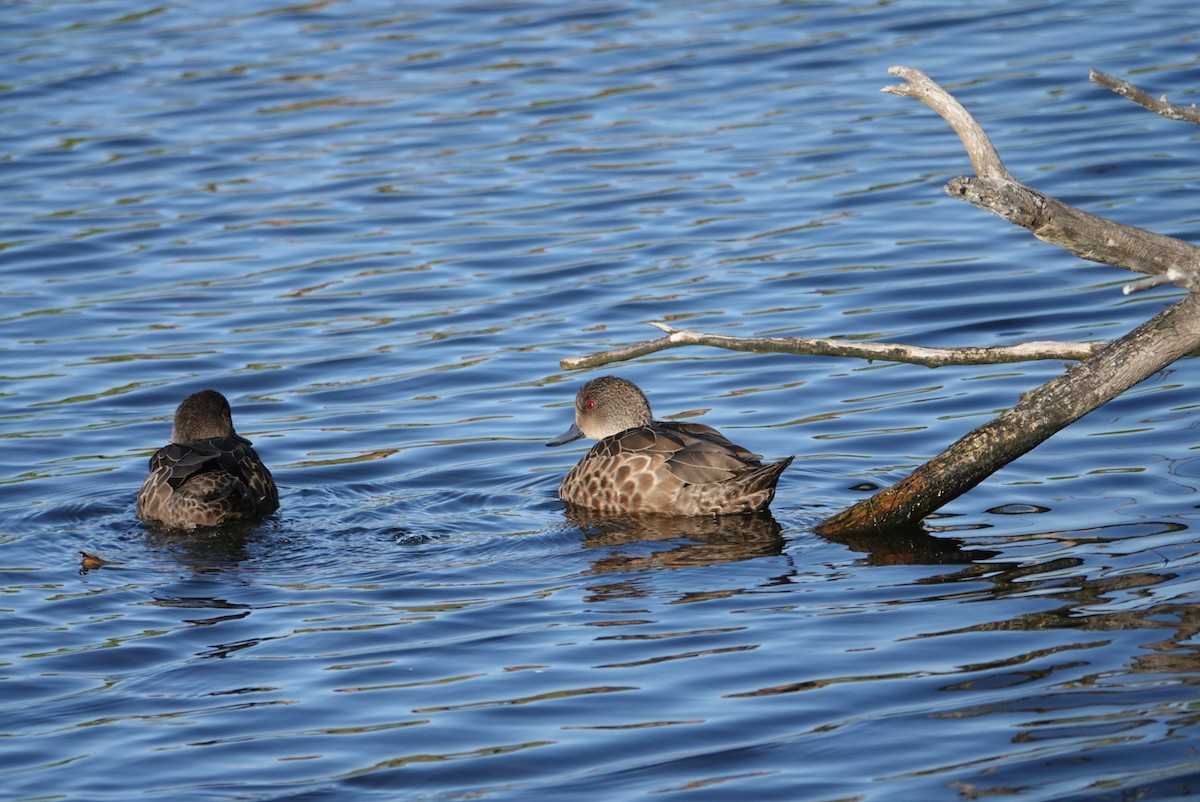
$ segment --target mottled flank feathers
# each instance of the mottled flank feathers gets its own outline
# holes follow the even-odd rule
[[[274,512],[279,506],[277,489],[272,476],[248,440],[236,434],[232,424],[230,407],[225,397],[212,389],[192,394],[181,403],[175,414],[171,443],[160,449],[149,461],[149,474],[137,498],[137,515],[146,521],[169,527],[187,528],[218,525],[256,519]]]
[[[596,510],[617,513],[661,513],[680,515],[747,513],[766,510],[773,499],[778,478],[793,460],[793,456],[765,465],[760,457],[733,443],[713,428],[704,424],[654,421],[645,395],[631,382],[607,375],[587,382],[576,396],[575,425],[547,445],[557,445],[586,436],[600,441],[569,471],[558,489],[562,501]]]

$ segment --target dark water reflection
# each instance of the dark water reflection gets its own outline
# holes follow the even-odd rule
[[[950,345],[1116,337],[1171,302],[1174,291],[1122,297],[1123,271],[1083,263],[942,194],[941,184],[968,168],[957,140],[924,106],[880,93],[892,63],[920,67],[953,89],[989,130],[1014,175],[1088,210],[1192,239],[1195,129],[1157,118],[1085,82],[1092,65],[1184,102],[1200,85],[1189,3],[839,4],[732,2],[538,4],[184,2],[151,8],[99,1],[14,4],[0,11],[1,135],[0,556],[5,648],[0,658],[0,785],[11,799],[628,799],[664,795],[717,800],[1152,799],[1189,796],[1197,779],[1197,487],[1194,362],[1184,360],[1072,426],[909,533],[832,541],[811,531],[817,520],[893,481],[1063,368],[1055,363],[943,369],[679,349],[611,368],[647,389],[660,416],[709,422],[768,459],[796,453],[770,515],[709,520],[601,519],[560,505],[554,488],[581,451],[544,450],[584,376],[559,372],[557,360],[654,336],[648,319],[727,334],[843,336]],[[281,511],[256,526],[190,534],[146,528],[134,519],[134,494],[182,396],[208,385],[223,390],[281,487]]]

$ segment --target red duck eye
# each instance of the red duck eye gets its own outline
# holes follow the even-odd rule
[[[590,399],[584,402],[584,409],[589,411],[594,409],[596,406],[596,402]]]

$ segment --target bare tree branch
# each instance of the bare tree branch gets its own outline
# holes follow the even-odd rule
[[[966,200],[1028,230],[1040,240],[1060,247],[1081,258],[1152,275],[1164,275],[1173,267],[1191,283],[1200,268],[1200,248],[1178,239],[1089,214],[1018,182],[959,177],[951,180],[946,187],[947,194]]]
[[[985,131],[955,98],[919,70],[895,65],[888,72],[904,79],[907,83],[885,87],[883,91],[919,100],[946,119],[963,144],[978,175],[952,179],[945,190],[1030,231],[1035,237],[1065,249],[1083,259],[1130,269],[1153,277],[1126,285],[1125,294],[1171,282],[1188,290],[1200,288],[1200,249],[1187,242],[1089,214],[1020,183],[1010,175]],[[933,349],[903,344],[793,337],[744,338],[674,329],[662,323],[651,323],[666,332],[668,336],[607,351],[559,361],[564,370],[589,368],[686,345],[699,345],[748,352],[835,356],[908,363],[934,367],[952,364],[989,364],[1046,359],[1075,360],[1085,358],[1099,348],[1098,344],[1041,342],[982,348]]]
[[[920,70],[894,65],[888,72],[909,82],[905,84],[885,86],[881,91],[919,100],[936,112],[947,122],[959,137],[971,161],[977,177],[1010,181],[1014,180],[1008,172],[989,138],[978,123],[957,100]]]
[[[1200,249],[1184,241],[1092,215],[1041,193],[1013,179],[1003,167],[990,140],[974,118],[948,93],[919,70],[897,66],[889,69],[889,73],[904,78],[908,84],[885,87],[883,91],[918,99],[945,119],[962,141],[977,173],[976,177],[960,177],[949,182],[946,191],[952,196],[964,199],[1027,229],[1040,240],[1059,246],[1084,259],[1153,275],[1165,274],[1173,266],[1189,286],[1200,281]]]
[[[1023,395],[1017,404],[971,432],[900,481],[820,523],[816,531],[834,536],[909,528],[1069,424],[1180,358],[1200,349],[1200,295],[1189,293],[1187,297],[1121,338],[1110,343],[1057,378]],[[1173,281],[1190,289],[1197,285],[1200,250],[1182,241],[1093,216],[1040,193],[991,168],[989,175],[951,180],[946,190],[1031,231],[1035,236],[1082,257],[1152,274],[1151,278],[1127,286],[1126,292]],[[903,94],[920,99],[948,120],[964,142],[985,135],[977,124],[965,125],[960,116],[943,114],[945,92],[920,72],[897,66],[890,71],[911,81]],[[967,146],[974,164],[978,153],[987,151],[977,144]]]
[[[1135,85],[1093,68],[1089,72],[1089,79],[1121,96],[1131,100],[1149,110],[1169,119],[1200,124],[1200,110],[1195,103],[1187,106],[1169,103],[1164,95],[1157,99]]]
[[[1041,360],[1078,360],[1086,358],[1102,347],[1103,343],[1082,343],[1045,341],[986,347],[931,348],[895,343],[796,337],[760,337],[746,338],[676,329],[664,323],[653,321],[649,323],[665,332],[667,336],[581,357],[561,359],[560,364],[563,370],[584,369],[632,359],[671,348],[692,345],[709,346],[730,350],[760,353],[784,353],[819,356],[832,356],[914,364],[929,367],[969,364],[995,364]]]

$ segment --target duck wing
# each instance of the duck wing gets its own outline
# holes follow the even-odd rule
[[[699,485],[726,482],[753,469],[761,466],[761,457],[733,443],[709,425],[692,423],[657,422],[653,425],[631,429],[602,441],[597,448],[612,457],[640,454],[654,458],[655,463],[661,461],[666,470],[683,483]]]
[[[230,490],[230,481],[214,481],[214,476],[208,476],[204,482],[196,483],[204,475],[223,474],[248,488],[258,504],[264,505],[273,511],[278,504],[276,487],[269,471],[262,462],[249,440],[236,435],[231,437],[213,438],[179,444],[168,444],[151,457],[149,465],[150,473],[157,476],[173,490],[177,491],[190,481],[203,496],[212,497],[226,495]]]
[[[663,424],[663,429],[678,439],[680,446],[667,460],[668,469],[683,482],[693,485],[703,485],[729,482],[761,466],[761,457],[734,443],[712,427],[695,423]]]
[[[226,437],[181,443],[170,443],[159,450],[149,459],[149,472],[162,476],[172,489],[177,489],[195,475],[216,470],[223,470],[240,475],[243,469],[242,464],[247,456],[254,453],[249,441],[239,437]]]

